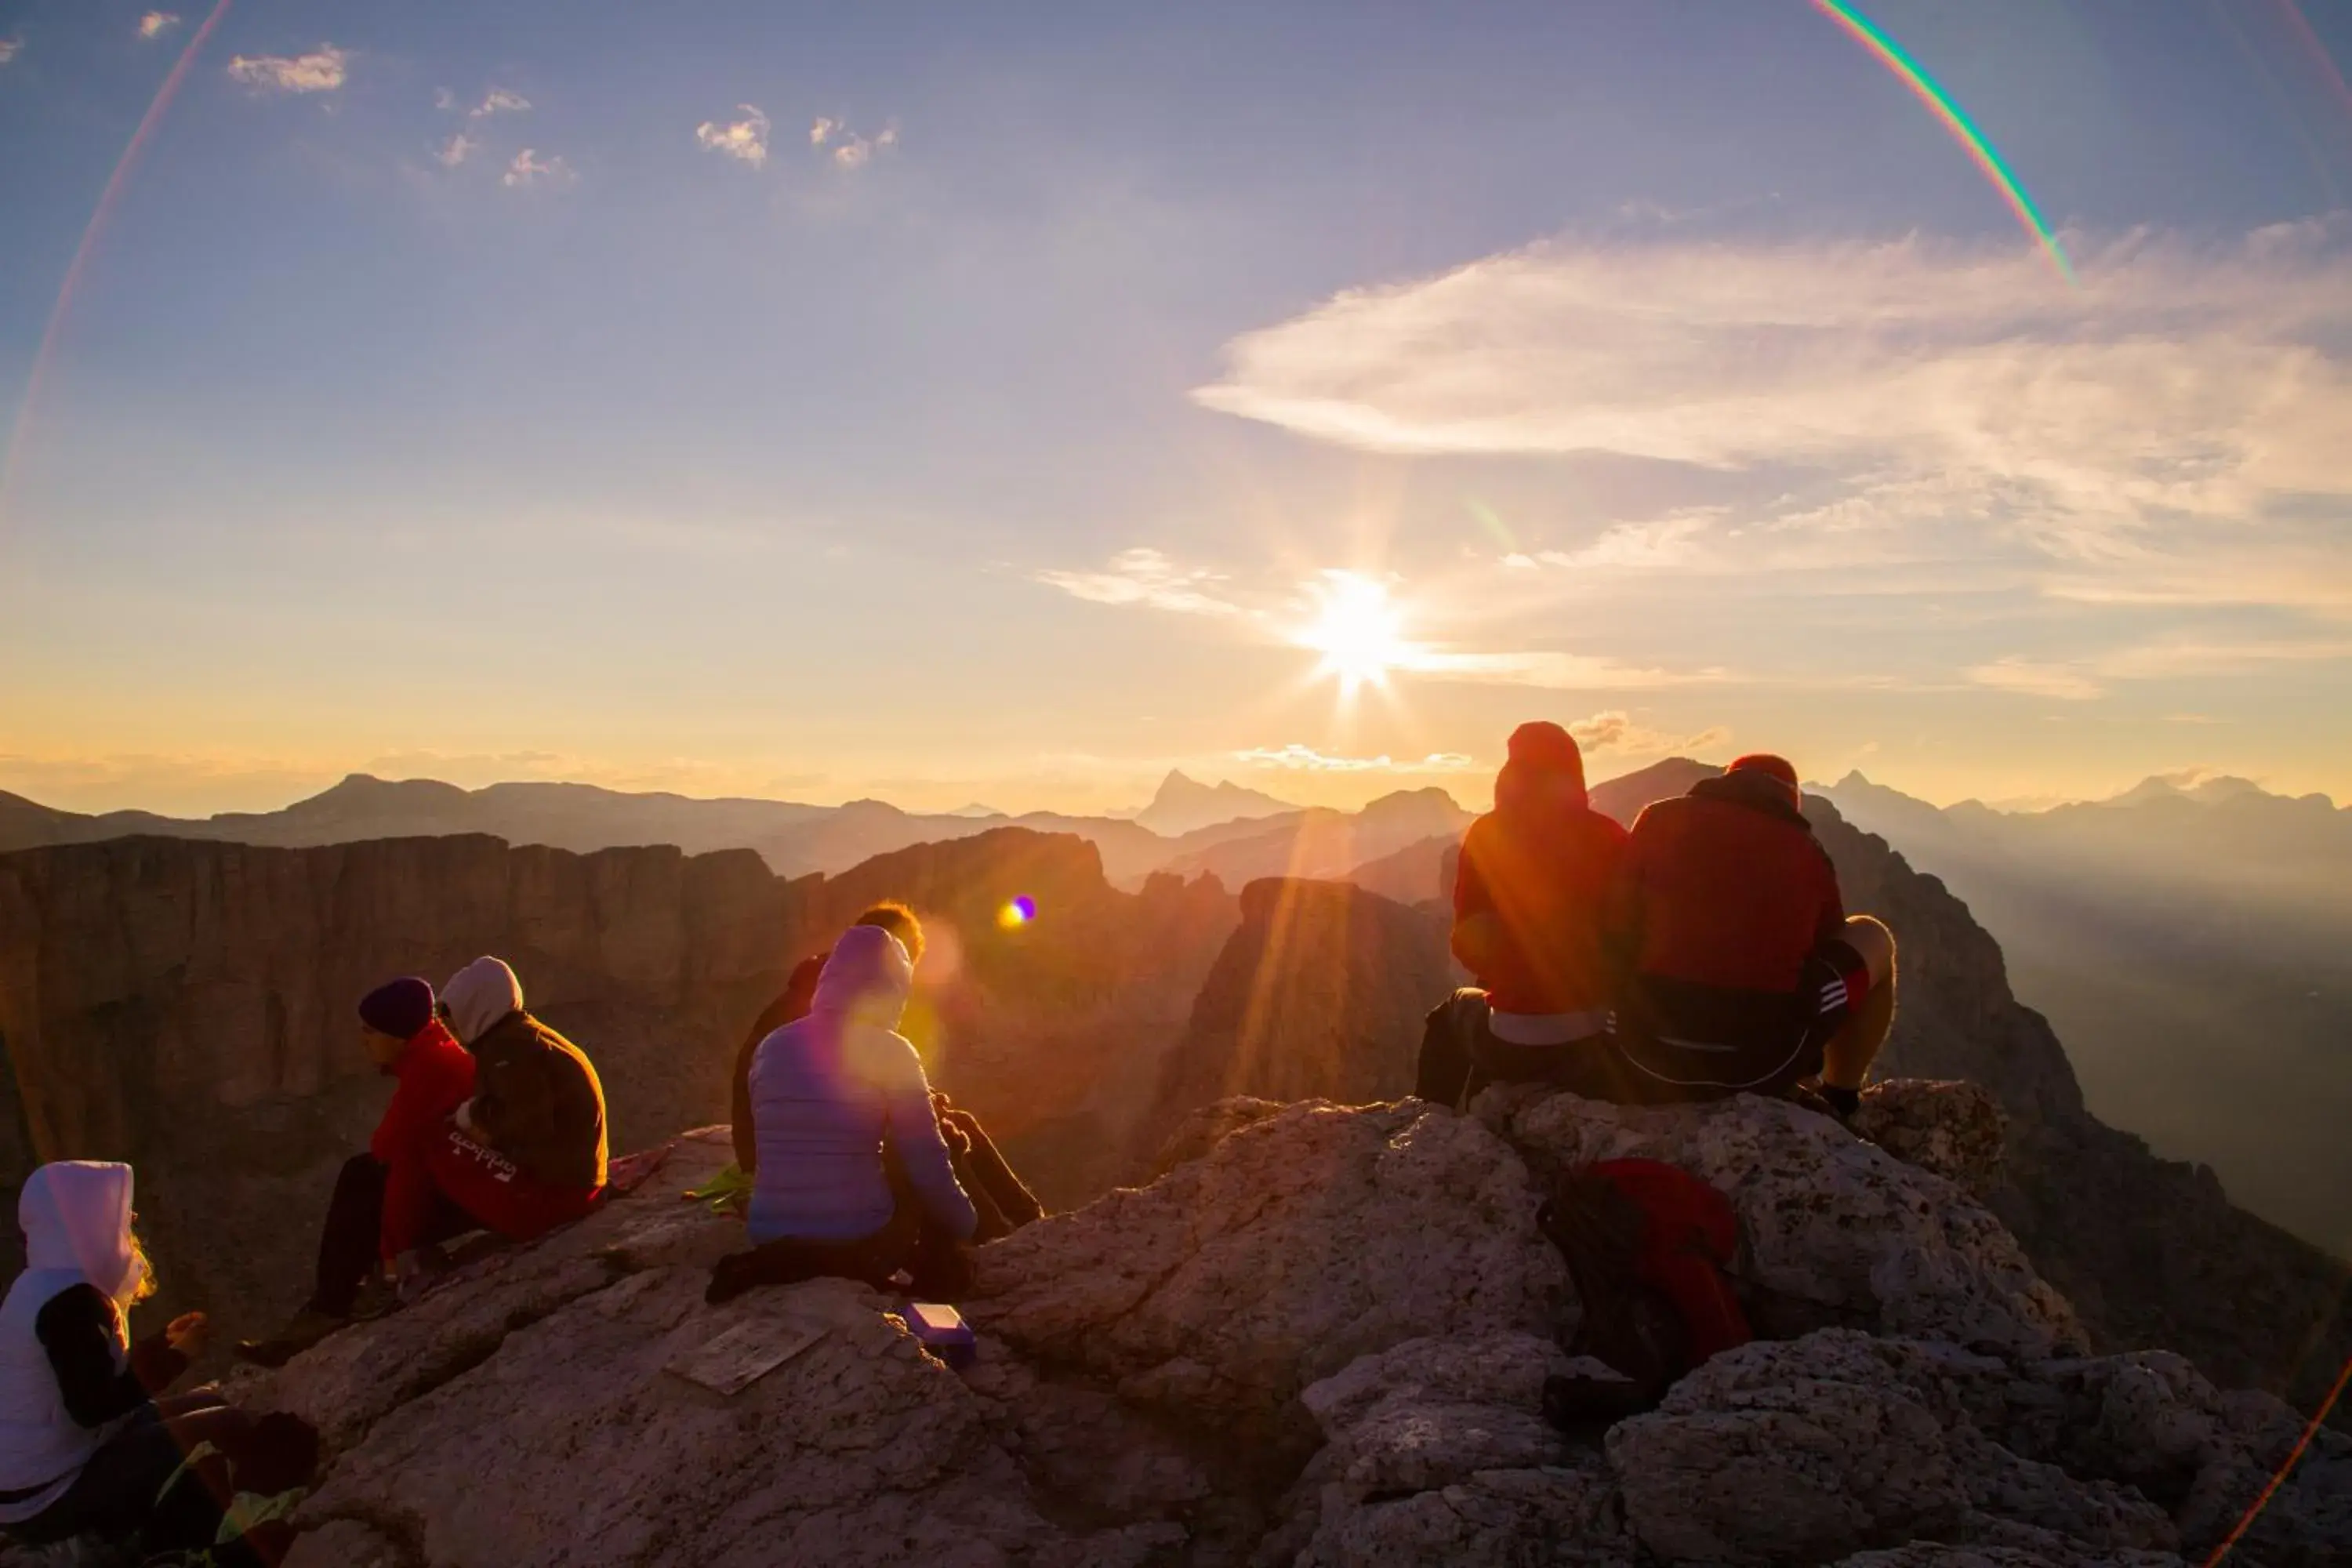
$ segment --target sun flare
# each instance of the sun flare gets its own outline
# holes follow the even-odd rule
[[[1367,682],[1385,687],[1390,671],[1407,660],[1412,648],[1402,636],[1403,617],[1383,584],[1353,572],[1328,572],[1318,588],[1318,617],[1297,636],[1298,644],[1322,655],[1318,673],[1334,676],[1348,692]]]

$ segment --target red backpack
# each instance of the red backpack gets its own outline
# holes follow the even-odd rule
[[[1631,1384],[1591,1379],[1552,1378],[1545,1390],[1546,1411],[1561,1426],[1598,1415],[1612,1417],[1653,1406],[1675,1380],[1719,1352],[1748,1342],[1753,1336],[1733,1285],[1742,1251],[1738,1217],[1723,1194],[1679,1167],[1647,1159],[1598,1162],[1563,1173],[1537,1215],[1540,1230],[1562,1252],[1585,1314],[1570,1352],[1593,1355],[1627,1377]]]

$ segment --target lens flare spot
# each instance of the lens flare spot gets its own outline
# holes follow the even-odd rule
[[[1035,920],[1037,910],[1035,902],[1030,896],[1024,894],[1008,900],[998,911],[998,923],[1001,929],[1009,931],[1022,929]]]

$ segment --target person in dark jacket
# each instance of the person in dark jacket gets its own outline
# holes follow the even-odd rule
[[[457,1108],[448,1129],[428,1150],[427,1164],[436,1188],[483,1225],[513,1241],[527,1241],[587,1214],[603,1197],[608,1164],[605,1103],[599,1078],[581,1048],[527,1011],[521,984],[504,961],[486,955],[465,967],[442,988],[441,1011],[453,1034],[476,1058],[473,1098]]]
[[[1045,1210],[971,1112],[955,1107],[945,1094],[933,1089],[931,1098],[940,1131],[953,1156],[957,1174],[980,1213],[979,1240],[991,1240],[1043,1215]],[[792,971],[783,991],[764,1009],[740,1047],[733,1070],[731,1137],[738,1168],[749,1176],[758,1173],[759,1152],[750,1086],[751,1068],[759,1047],[772,1032],[808,1016],[830,950],[801,960]],[[868,907],[851,925],[881,929],[898,940],[914,965],[919,965],[926,945],[921,921],[908,904],[888,900]],[[903,1194],[908,1190],[903,1171],[894,1165],[891,1179]]]
[[[131,1228],[133,1174],[127,1164],[53,1161],[32,1173],[18,1198],[28,1263],[0,1303],[0,1531],[21,1544],[41,1548],[84,1537],[136,1544],[143,1553],[211,1550],[218,1565],[275,1561],[277,1551],[247,1537],[216,1547],[226,1500],[239,1489],[272,1494],[309,1483],[317,1467],[317,1433],[288,1415],[255,1418],[210,1392],[157,1400],[205,1350],[209,1331],[203,1313],[184,1314],[159,1334],[133,1344],[126,1331],[127,1310],[153,1289],[148,1266]],[[210,1444],[215,1458],[190,1462],[201,1444]]]
[[[1473,822],[1462,843],[1454,894],[1453,952],[1476,982],[1428,1016],[1415,1089],[1423,1099],[1462,1106],[1489,1081],[1542,1080],[1585,1088],[1612,1066],[1606,1044],[1613,979],[1603,944],[1606,908],[1627,835],[1616,822],[1591,808],[1578,743],[1558,724],[1538,721],[1516,729],[1495,788],[1495,809]]]
[[[424,1271],[425,1249],[481,1226],[478,1221],[438,1189],[429,1166],[432,1151],[446,1133],[448,1119],[475,1091],[475,1060],[436,1016],[436,999],[429,982],[407,975],[368,993],[358,1005],[362,1048],[381,1072],[396,1079],[394,1094],[366,1151],[346,1162],[336,1181],[320,1239],[312,1295],[278,1334],[268,1340],[241,1342],[235,1349],[239,1358],[260,1365],[279,1365],[350,1321],[362,1286],[379,1265],[399,1281],[413,1280]]]
[[[1895,960],[1893,934],[1874,918],[1847,915],[1834,868],[1804,816],[1795,770],[1777,755],[1740,757],[1723,775],[1699,782],[1686,795],[1651,804],[1634,824],[1612,900],[1612,937],[1630,972],[1621,996],[1616,1040],[1637,1099],[1712,1100],[1744,1091],[1782,1095],[1818,1078],[1822,1098],[1842,1116],[1849,1116],[1894,1017]]]

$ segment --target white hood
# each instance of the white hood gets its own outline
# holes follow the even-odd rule
[[[812,1014],[838,1014],[895,1031],[912,989],[913,967],[906,948],[890,932],[874,926],[852,926],[835,943],[818,979],[811,1007]]]
[[[507,963],[493,956],[481,956],[461,969],[442,987],[439,995],[450,1029],[461,1044],[471,1047],[503,1018],[524,1008],[524,994],[520,981]]]
[[[26,1238],[27,1271],[71,1271],[120,1301],[129,1301],[144,1282],[145,1268],[131,1237],[133,1172],[128,1164],[100,1162],[53,1162],[38,1167],[20,1192],[19,1223]]]

